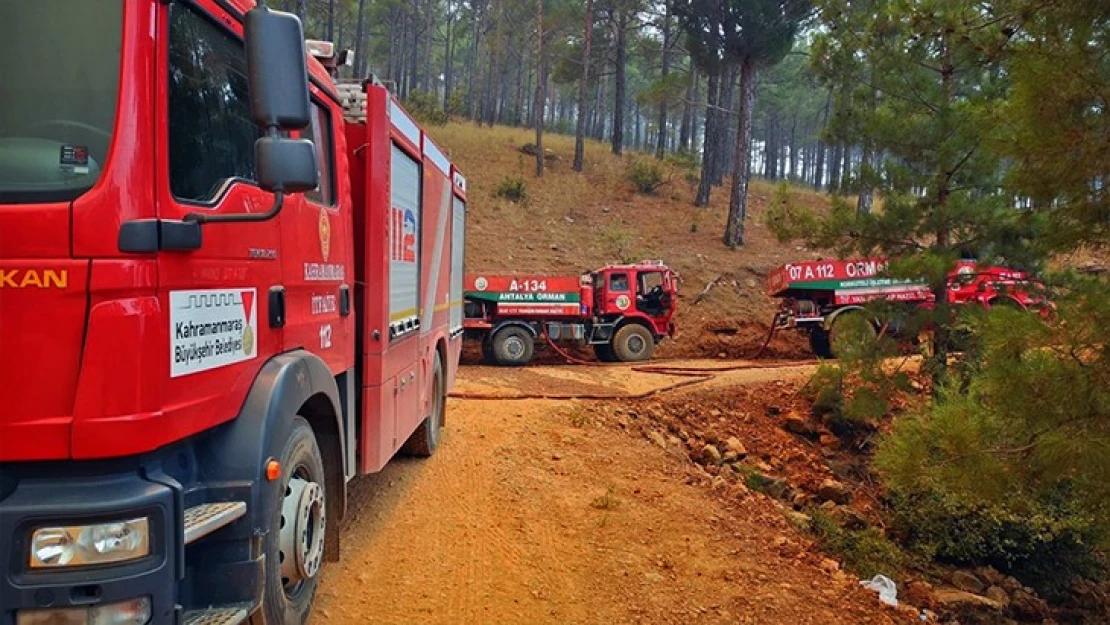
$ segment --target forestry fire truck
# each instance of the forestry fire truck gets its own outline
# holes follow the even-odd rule
[[[851,315],[863,314],[866,303],[878,300],[901,302],[910,307],[931,307],[935,305],[935,296],[924,280],[909,280],[883,277],[888,261],[881,258],[866,259],[826,260],[786,264],[770,273],[767,280],[767,295],[783,299],[774,321],[775,328],[796,328],[807,332],[814,354],[824,358],[833,357],[837,334]],[[1046,314],[1050,306],[1030,288],[1033,280],[1023,272],[996,266],[980,266],[971,260],[961,260],[948,276],[947,303],[954,305],[975,304],[987,307],[1006,305]]]
[[[514,275],[479,274],[466,276],[464,291],[465,337],[482,342],[483,355],[488,363],[509,366],[523,366],[532,359],[537,340],[563,341],[592,346],[598,359],[607,362],[635,362],[650,359],[656,344],[676,331],[673,319],[676,307],[677,281],[675,274],[660,261],[645,261],[637,264],[608,266],[576,276]]]
[[[0,625],[304,623],[311,609],[323,560],[337,560],[349,479],[379,470],[399,450],[429,457],[440,442],[446,394],[453,383],[461,345],[466,180],[386,90],[372,81],[341,93],[325,66],[307,54],[301,24],[294,16],[258,7],[250,0],[39,0],[0,3],[0,22],[8,26],[0,47],[9,61],[0,65],[0,481]],[[330,44],[309,46],[327,62],[335,59]]]

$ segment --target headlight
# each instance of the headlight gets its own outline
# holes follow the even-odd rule
[[[122,562],[141,558],[150,554],[149,520],[145,517],[126,521],[80,526],[64,526],[39,528],[32,533],[29,564],[32,569],[71,567]]]
[[[150,621],[152,608],[149,596],[123,602],[83,608],[50,609],[36,610],[20,610],[17,614],[16,625],[144,625]]]

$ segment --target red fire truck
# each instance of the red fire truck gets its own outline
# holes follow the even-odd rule
[[[252,7],[253,0],[37,0],[0,3],[0,23],[11,25],[0,50],[30,62],[2,64],[0,83],[7,86],[0,109],[0,468],[0,625],[187,623],[304,623],[311,609],[323,560],[336,560],[349,479],[378,470],[400,450],[429,457],[440,442],[446,394],[453,383],[461,344],[466,181],[384,88],[370,82],[358,90],[356,120],[344,118],[344,100],[323,64],[308,57],[300,23],[293,15]]]
[[[507,366],[523,366],[533,358],[536,340],[564,341],[593,346],[598,359],[607,362],[636,362],[650,359],[656,344],[675,331],[674,318],[677,296],[676,274],[660,261],[644,261],[636,264],[608,266],[576,276],[514,275],[475,274],[466,276],[464,289],[465,337],[481,342],[485,360],[489,363]]]
[[[775,328],[797,328],[808,333],[814,354],[824,358],[833,357],[835,338],[842,321],[851,315],[863,313],[866,303],[876,300],[902,302],[909,306],[932,308],[936,298],[924,280],[897,279],[883,276],[888,264],[884,258],[811,261],[787,264],[771,272],[767,279],[767,294],[782,300],[774,321]],[[1009,305],[1046,314],[1050,307],[1032,288],[1032,279],[1023,272],[997,266],[981,266],[970,260],[961,260],[948,276],[947,303],[954,305],[975,304],[987,307]]]

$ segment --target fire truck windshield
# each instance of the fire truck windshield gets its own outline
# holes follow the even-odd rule
[[[5,25],[0,40],[0,55],[8,61],[0,64],[0,203],[69,201],[93,187],[103,167],[112,137],[119,81],[124,0],[36,0],[28,2],[0,1],[0,24]]]

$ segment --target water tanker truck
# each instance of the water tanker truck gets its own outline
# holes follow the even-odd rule
[[[899,302],[910,308],[935,306],[935,297],[924,279],[900,279],[883,276],[889,262],[882,258],[807,261],[786,264],[771,272],[767,279],[767,295],[782,300],[773,323],[776,328],[793,328],[808,333],[812,351],[821,358],[835,357],[836,336],[846,325],[844,321],[854,315],[865,314],[865,305],[876,300]],[[950,305],[976,304],[988,308],[999,305],[1006,305],[1047,314],[1052,306],[1034,292],[1032,279],[1026,273],[1004,267],[981,265],[971,260],[960,260],[948,277],[947,300]]]
[[[471,274],[465,277],[463,326],[465,339],[481,342],[483,355],[487,363],[505,366],[523,366],[532,359],[537,341],[565,342],[592,346],[598,359],[605,362],[636,362],[650,359],[656,345],[667,336],[673,336],[677,291],[677,275],[660,261],[646,261],[635,264],[612,265],[578,275]]]

